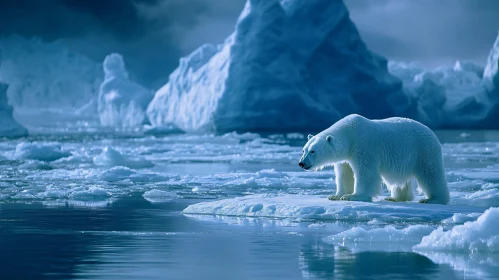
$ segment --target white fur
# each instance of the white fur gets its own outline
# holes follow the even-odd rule
[[[380,192],[382,183],[386,184],[391,192],[391,197],[387,200],[398,201],[409,201],[413,199],[413,190],[411,180],[415,178],[421,190],[426,194],[427,198],[419,201],[425,203],[432,203],[447,204],[449,200],[449,193],[444,171],[441,146],[437,137],[429,128],[420,123],[413,120],[402,118],[391,118],[380,120],[370,120],[358,115],[349,115],[315,136],[311,135],[303,150],[303,155],[300,162],[306,170],[318,170],[326,166],[334,165],[336,176],[337,193],[329,199],[338,200],[370,201]]]

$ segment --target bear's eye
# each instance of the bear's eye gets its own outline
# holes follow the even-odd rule
[[[311,151],[312,154],[316,152],[315,151]]]

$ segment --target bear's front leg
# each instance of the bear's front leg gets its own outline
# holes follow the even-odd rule
[[[354,184],[355,180],[353,171],[351,167],[348,163],[338,163],[334,165],[334,169],[336,178],[335,180],[337,188],[336,194],[328,197],[329,200],[339,200],[346,194],[352,194],[354,191]]]
[[[355,175],[354,192],[351,194],[346,194],[341,197],[341,200],[354,201],[364,201],[371,202],[373,197],[379,193],[381,186],[382,181],[379,172],[373,168],[368,168],[360,166],[355,166],[354,169]]]

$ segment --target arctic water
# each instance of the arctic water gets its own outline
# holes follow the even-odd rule
[[[298,133],[282,134],[236,134],[213,135],[189,134],[158,136],[94,131],[90,133],[33,134],[27,138],[0,141],[0,212],[1,274],[4,279],[361,279],[499,279],[499,230],[497,226],[499,199],[499,131],[436,131],[443,145],[446,173],[452,197],[449,206],[417,204],[420,194],[410,203],[385,202],[386,190],[372,203],[337,201],[328,201],[326,197],[335,191],[334,173],[331,168],[316,172],[303,172],[297,165],[306,136]]]

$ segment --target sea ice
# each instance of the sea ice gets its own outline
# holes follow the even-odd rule
[[[499,227],[497,227],[497,221],[499,221],[499,208],[489,208],[475,221],[466,222],[466,224],[454,226],[451,230],[445,231],[440,227],[427,236],[423,237],[422,241],[413,248],[417,250],[428,251],[454,251],[477,252],[499,252]]]
[[[440,205],[427,205],[414,202],[410,203],[393,203],[381,201],[371,203],[365,202],[328,201],[326,196],[306,195],[290,195],[258,194],[215,201],[203,202],[188,206],[182,213],[187,214],[223,215],[228,216],[285,218],[300,219],[337,220],[369,221],[375,219],[386,222],[439,222],[444,219],[452,217],[457,212],[465,214],[483,212],[484,208],[462,206]]]

